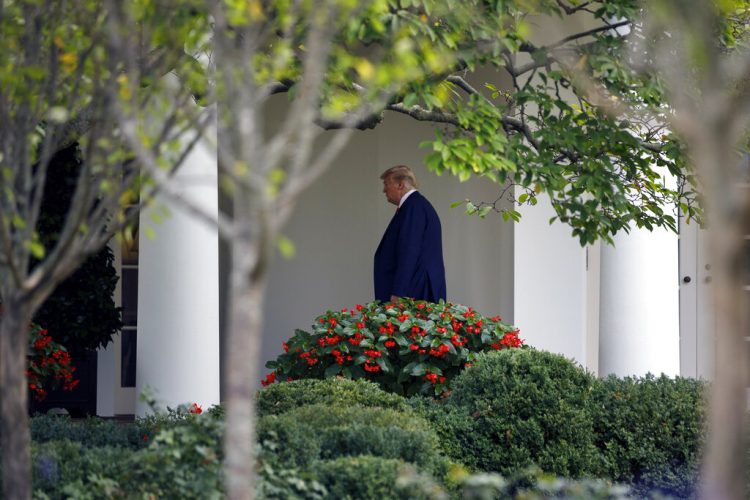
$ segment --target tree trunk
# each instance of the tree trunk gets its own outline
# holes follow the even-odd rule
[[[28,327],[31,319],[28,306],[19,301],[6,299],[3,305],[3,312],[0,324],[0,443],[2,450],[2,462],[3,498],[24,500],[31,498],[31,473],[30,436],[28,416],[28,392],[26,374],[27,365]]]
[[[747,373],[746,346],[747,325],[742,319],[741,301],[744,290],[736,277],[734,280],[714,285],[715,308],[717,332],[716,339],[716,369],[711,391],[711,411],[704,465],[702,499],[746,499],[745,470],[746,438],[745,434]],[[731,258],[738,258],[735,253]]]
[[[254,498],[255,472],[254,461],[255,437],[255,413],[253,388],[259,376],[258,364],[261,350],[263,319],[263,307],[265,292],[265,272],[255,276],[242,271],[243,266],[233,267],[230,321],[228,332],[226,411],[225,460],[225,482],[227,498],[231,500],[242,500]],[[234,244],[234,251],[237,252],[240,245]]]
[[[703,462],[701,498],[735,500],[747,498],[746,478],[746,434],[748,367],[746,336],[750,335],[744,289],[746,259],[744,235],[750,231],[750,207],[746,193],[737,186],[739,179],[725,171],[710,169],[711,160],[705,157],[701,171],[717,184],[712,185],[712,206],[708,208],[713,211],[709,229],[709,248],[714,271],[712,284],[716,331],[715,376],[711,386],[710,417]],[[734,165],[734,157],[715,153],[719,165]],[[723,144],[718,137],[714,144]],[[718,151],[732,151],[727,147]]]

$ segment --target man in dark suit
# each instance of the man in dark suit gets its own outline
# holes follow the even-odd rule
[[[380,177],[383,181],[383,190],[388,201],[398,207],[382,238],[374,257],[374,278],[375,298],[383,302],[395,300],[399,297],[406,297],[434,302],[447,298],[444,265],[442,251],[441,226],[438,215],[429,201],[416,190],[416,178],[409,167],[400,165],[389,168]]]

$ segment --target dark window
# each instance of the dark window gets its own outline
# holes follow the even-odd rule
[[[121,387],[136,387],[136,363],[137,341],[137,329],[125,327],[122,332],[121,355]]]
[[[122,279],[121,296],[123,323],[125,327],[135,327],[137,324],[138,286],[138,268],[122,268]]]

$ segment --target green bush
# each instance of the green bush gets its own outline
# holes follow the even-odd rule
[[[271,415],[260,418],[258,424],[258,437],[260,442],[267,440],[277,443],[276,460],[284,466],[309,469],[317,459],[333,459],[344,456],[370,455],[401,460],[413,463],[430,472],[437,472],[440,477],[446,463],[440,451],[437,437],[426,421],[412,414],[391,409],[344,406],[336,407],[324,404],[302,406],[280,415]]]
[[[366,378],[377,383],[385,390],[405,395],[424,394],[439,395],[448,389],[453,378],[472,362],[478,353],[520,347],[523,343],[516,328],[501,322],[499,317],[484,317],[469,307],[445,302],[435,303],[404,298],[397,302],[383,304],[377,301],[358,306],[353,310],[329,311],[315,320],[310,333],[299,329],[283,346],[284,352],[275,360],[268,361],[265,366],[274,370],[261,383],[265,386],[277,381],[329,378],[339,376],[350,379]]]
[[[59,498],[222,498],[222,449],[223,421],[208,415],[178,414],[174,412],[167,417],[152,420],[161,424],[146,447],[136,449],[125,447],[93,447],[66,440],[33,443],[34,487],[40,497]],[[88,445],[92,444],[91,436],[81,433]],[[66,418],[56,423],[71,424]]]
[[[255,488],[256,498],[263,499],[294,500],[321,500],[326,497],[327,489],[317,481],[317,479],[311,472],[301,471],[295,468],[288,468],[276,465],[264,459],[262,453],[258,461],[258,473]]]
[[[352,457],[341,457],[336,459],[316,462],[313,470],[320,483],[327,489],[328,493],[325,498],[332,500],[387,499],[407,498],[417,500],[422,499],[441,498],[441,488],[436,488],[432,479],[414,471],[412,466],[396,459],[363,455]],[[406,476],[408,481],[400,480]]]
[[[38,443],[53,441],[69,440],[78,443],[86,448],[99,447],[123,447],[136,449],[147,446],[152,432],[150,427],[141,423],[125,424],[110,420],[106,420],[99,418],[88,418],[84,420],[74,421],[67,416],[55,415],[35,415],[30,420],[30,428],[32,441]]]
[[[383,391],[375,384],[369,381],[361,379],[356,381],[345,379],[334,378],[324,380],[310,379],[294,381],[289,383],[275,384],[267,387],[258,392],[256,400],[258,416],[277,415],[305,405],[314,404],[323,404],[331,406],[347,406],[356,405],[406,410],[408,406],[402,397]]]
[[[573,480],[544,473],[536,467],[530,467],[519,471],[509,477],[505,477],[492,473],[484,473],[465,477],[462,481],[461,498],[467,500],[492,500],[500,498],[508,499],[539,500],[553,498],[563,498],[569,500],[622,500],[639,498],[634,496],[627,486],[614,484],[604,480],[594,479],[585,479]]]
[[[154,436],[150,445],[132,455],[121,476],[121,484],[126,492],[137,491],[142,498],[222,498],[223,483],[222,468],[222,453],[223,421],[208,414],[202,415],[187,414],[180,418],[171,419],[171,423],[161,428]]]
[[[643,378],[619,378],[612,376],[598,381],[594,386],[591,408],[593,413],[596,444],[605,459],[605,475],[615,480],[633,484],[639,493],[655,490],[682,498],[688,497],[695,486],[698,470],[705,416],[704,394],[705,384],[697,380],[683,378],[655,377],[650,375]]]
[[[36,493],[42,492],[52,499],[70,498],[71,494],[63,492],[66,486],[76,484],[85,485],[89,488],[94,487],[90,478],[114,478],[119,475],[133,453],[131,449],[107,447],[88,448],[79,443],[63,440],[32,444],[32,465],[33,487]]]
[[[432,422],[444,443],[444,448],[451,458],[461,461],[474,470],[491,471],[507,474],[534,464],[546,471],[559,475],[574,478],[600,471],[599,458],[594,443],[592,417],[587,407],[594,377],[562,356],[531,349],[511,349],[479,356],[473,367],[465,371],[454,380],[452,393],[438,407],[427,405],[422,407],[422,414]],[[441,412],[436,409],[443,406],[446,410]]]

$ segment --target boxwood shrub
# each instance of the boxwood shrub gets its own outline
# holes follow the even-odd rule
[[[421,469],[442,475],[446,462],[440,450],[437,436],[426,421],[413,414],[390,409],[353,406],[332,406],[324,404],[316,404],[301,407],[279,415],[271,415],[260,418],[258,424],[258,439],[262,442],[268,440],[276,443],[276,459],[285,466],[309,469],[314,461],[349,456],[369,455],[402,460],[418,465]]]
[[[704,397],[706,386],[702,381],[684,378],[655,377],[651,375],[642,378],[619,378],[610,376],[595,383],[590,405],[594,418],[594,428],[597,446],[604,457],[604,472],[607,477],[634,485],[637,492],[644,493],[653,489],[681,498],[689,497],[696,484],[706,415]]]
[[[84,446],[80,443],[64,440],[32,444],[32,475],[33,487],[38,497],[40,491],[52,499],[70,498],[70,492],[66,493],[64,489],[70,485],[79,485],[82,489],[85,484],[90,491],[99,489],[91,485],[91,478],[117,478],[134,453],[132,449],[121,447],[98,447],[92,448]]]
[[[418,500],[435,498],[445,494],[440,489],[436,490],[431,478],[412,470],[414,468],[400,460],[373,456],[363,455],[352,457],[342,457],[335,459],[316,462],[312,468],[318,481],[327,489],[326,499],[333,500],[386,499],[406,498]],[[412,476],[408,482],[399,480],[406,475]]]
[[[408,406],[403,398],[397,395],[385,392],[375,383],[362,379],[354,381],[346,379],[334,378],[325,380],[311,379],[299,380],[287,383],[270,385],[258,392],[256,400],[258,416],[277,415],[305,405],[314,404],[323,404],[331,406],[347,406],[356,405],[406,410]]]
[[[78,443],[86,448],[107,446],[112,447],[123,447],[135,449],[141,448],[147,445],[152,433],[150,426],[142,422],[127,424],[99,418],[90,418],[74,421],[65,415],[34,415],[30,420],[30,429],[32,441],[38,443],[53,441],[69,440]]]
[[[531,349],[513,349],[480,355],[471,369],[466,370],[454,380],[452,393],[439,406],[414,404],[433,423],[451,458],[462,461],[472,469],[508,474],[533,464],[550,473],[573,478],[596,473],[601,470],[599,455],[594,445],[593,418],[587,407],[594,380],[593,376],[562,356]]]

